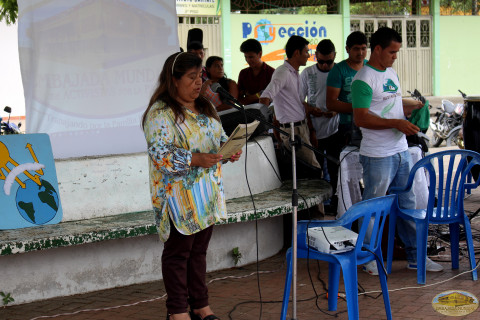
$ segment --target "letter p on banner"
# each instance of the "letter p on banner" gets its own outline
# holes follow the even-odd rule
[[[243,38],[247,38],[250,33],[251,35],[252,30],[252,27],[250,23],[246,22],[244,22],[243,24],[242,22]]]

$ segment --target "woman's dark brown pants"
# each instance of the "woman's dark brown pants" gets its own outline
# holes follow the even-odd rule
[[[188,312],[188,304],[193,309],[199,309],[208,306],[208,289],[205,281],[206,267],[206,253],[213,229],[213,225],[193,235],[184,235],[178,232],[170,221],[171,230],[169,238],[164,244],[164,250],[162,256],[162,269],[163,279],[167,295],[166,306],[169,314],[183,313]]]

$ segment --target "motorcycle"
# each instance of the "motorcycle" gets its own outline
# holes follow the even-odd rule
[[[436,112],[436,120],[429,125],[433,132],[433,138],[432,145],[437,148],[445,139],[447,146],[459,145],[459,134],[462,127],[462,117],[464,110],[464,104],[462,103],[455,104],[448,100],[442,100],[441,112]],[[467,95],[460,90],[459,90],[458,89],[464,99]]]
[[[20,128],[21,126],[21,122],[19,122],[17,126],[14,122],[10,122],[11,108],[7,105],[4,109],[4,111],[8,113],[8,118],[7,122],[2,121],[0,124],[0,135],[17,134],[21,134]]]

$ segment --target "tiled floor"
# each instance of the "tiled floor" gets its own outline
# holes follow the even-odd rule
[[[165,294],[162,281],[142,284],[74,296],[53,299],[27,304],[12,306],[0,310],[0,319],[146,319],[164,319],[166,314],[165,301]],[[285,270],[284,251],[259,263],[237,268],[208,273],[211,306],[220,318],[241,320],[246,319],[279,319],[284,284]],[[452,318],[436,312],[432,306],[432,299],[439,293],[449,290],[467,291],[480,298],[480,282],[472,282],[470,273],[460,274],[468,270],[466,257],[462,259],[460,270],[451,270],[449,256],[441,251],[441,256],[431,257],[444,265],[444,272],[427,274],[427,285],[419,286],[416,282],[416,272],[405,268],[406,261],[396,261],[388,281],[393,319],[447,319]],[[297,318],[301,320],[338,318],[347,320],[346,301],[340,300],[337,312],[328,312],[325,285],[328,280],[328,268],[326,263],[301,259],[298,263]],[[382,297],[378,293],[360,294],[359,301],[360,319],[386,319]],[[371,276],[359,270],[359,287],[368,292],[380,290],[378,277]],[[477,190],[465,200],[465,210],[474,213],[480,206],[480,191]],[[472,220],[473,233],[480,237],[480,217]],[[480,319],[479,310],[473,313],[459,319]],[[262,273],[256,275],[257,267]]]
[[[163,319],[166,314],[163,285],[161,281],[102,291],[81,295],[54,299],[10,307],[0,310],[0,319]],[[255,274],[256,268],[255,264],[241,268],[225,270],[208,274],[211,304],[217,315],[223,319],[278,319],[280,314],[285,272],[284,254],[277,255],[259,263],[258,269],[262,271],[258,279]],[[393,271],[388,280],[392,312],[395,319],[448,319],[432,309],[432,299],[439,293],[449,290],[458,290],[467,291],[479,297],[480,287],[477,282],[472,282],[469,272],[445,283],[440,283],[468,269],[463,258],[460,270],[451,270],[448,262],[442,263],[445,268],[444,272],[427,274],[427,286],[417,286],[415,271],[407,270],[404,261],[399,261],[394,264]],[[338,315],[338,319],[347,319],[346,302],[340,299],[337,312],[328,312],[324,284],[328,281],[327,266],[324,262],[309,261],[311,280],[307,271],[307,260],[298,260],[297,319],[308,319],[331,318],[325,314]],[[378,297],[379,292],[359,296],[360,319],[386,319],[382,296]],[[359,271],[359,285],[368,292],[379,290],[378,278]],[[463,319],[479,319],[478,310]],[[312,281],[319,297],[316,302]]]

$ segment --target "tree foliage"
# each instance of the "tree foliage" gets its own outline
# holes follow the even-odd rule
[[[0,21],[6,20],[5,21],[7,25],[13,24],[16,22],[18,14],[18,7],[17,0],[0,0]]]
[[[477,0],[440,0],[440,15],[478,15],[478,4]]]
[[[350,9],[350,13],[354,15],[402,15],[411,14],[411,0],[399,0],[395,1],[385,1],[365,2],[351,1]]]
[[[305,6],[300,8],[299,7],[298,14],[327,14],[327,6],[325,5],[321,5],[323,6]]]

